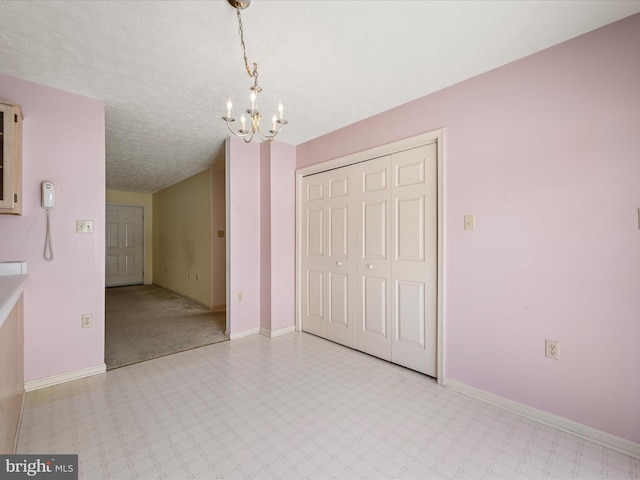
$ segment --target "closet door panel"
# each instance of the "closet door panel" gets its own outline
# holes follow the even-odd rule
[[[329,255],[333,258],[339,259],[340,258],[347,259],[349,252],[348,237],[348,233],[350,229],[349,224],[349,207],[345,205],[334,207],[329,207],[328,211],[329,219]]]
[[[424,302],[424,294],[425,284],[421,282],[397,281],[395,287],[395,298],[397,325],[396,339],[397,343],[412,343],[420,347],[424,348],[425,344],[424,325],[425,325]]]
[[[306,280],[307,286],[306,290],[307,306],[306,312],[308,317],[312,320],[314,319],[322,323],[324,319],[324,272],[321,270],[316,270],[309,268],[306,272]]]
[[[324,219],[323,208],[321,207],[310,207],[306,213],[306,237],[307,241],[305,242],[306,252],[307,256],[318,259],[323,257],[324,251],[323,241],[324,231],[323,227]]]
[[[392,201],[393,205],[392,214],[393,231],[392,238],[393,264],[391,281],[393,285],[392,308],[392,361],[432,376],[436,375],[437,344],[436,319],[437,307],[436,303],[437,293],[437,152],[436,143],[392,155],[393,188]]]
[[[348,276],[346,275],[335,273],[329,273],[329,306],[330,304],[329,321],[333,329],[337,323],[339,327],[348,327],[349,323],[348,309],[349,301],[348,295],[350,290],[348,284]]]
[[[420,262],[424,262],[425,246],[425,240],[424,236],[425,230],[425,196],[424,194],[405,198],[396,198],[395,209],[395,220],[396,218],[394,233],[396,249],[395,261]]]
[[[363,257],[369,259],[386,260],[387,252],[387,221],[388,201],[380,197],[379,201],[373,200],[367,201],[362,204],[363,221],[361,226],[363,235],[362,244]]]
[[[362,300],[363,318],[363,332],[369,335],[377,335],[385,339],[388,337],[388,324],[386,300],[387,294],[387,278],[378,278],[370,276],[363,276]]]
[[[353,210],[354,209],[352,167],[345,167],[324,173],[329,194],[326,202],[327,228],[325,236],[327,248],[326,270],[328,277],[328,282],[326,302],[329,315],[327,319],[327,337],[333,341],[352,347],[355,345],[355,325],[353,300],[354,290],[353,286],[355,269],[353,252],[355,241]]]
[[[356,348],[368,353],[387,360],[391,360],[390,309],[390,290],[391,264],[389,211],[391,182],[390,156],[380,158],[354,165],[355,171],[357,208],[356,221],[357,260],[356,265],[356,286],[357,296],[356,317],[357,326],[356,335]]]
[[[326,310],[325,291],[326,287],[325,260],[325,187],[323,178],[317,175],[303,178],[302,187],[302,244],[303,252],[301,265],[302,320],[302,326],[303,330],[326,338]]]

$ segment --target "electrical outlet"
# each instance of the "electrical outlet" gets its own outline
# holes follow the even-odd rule
[[[92,327],[92,314],[84,314],[81,316],[82,320],[82,328],[85,328]]]
[[[559,359],[559,342],[550,340],[545,340],[545,356],[548,358],[555,359]]]
[[[237,295],[237,302],[241,302],[243,299],[243,294],[242,292],[238,292]]]

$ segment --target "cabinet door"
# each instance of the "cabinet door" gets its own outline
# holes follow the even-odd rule
[[[355,174],[357,194],[356,235],[357,246],[356,283],[356,320],[357,324],[356,341],[356,348],[370,354],[387,360],[391,359],[390,287],[391,271],[390,244],[390,223],[389,208],[391,184],[390,171],[390,158],[388,156],[354,165],[357,169]]]
[[[22,202],[21,195],[21,123],[22,119],[20,107],[15,105],[0,103],[0,214],[20,214]]]
[[[0,208],[6,209],[10,209],[14,207],[13,166],[14,150],[13,139],[13,124],[12,126],[13,117],[12,112],[13,108],[4,104],[0,104],[0,135],[2,139],[2,147],[0,150]]]

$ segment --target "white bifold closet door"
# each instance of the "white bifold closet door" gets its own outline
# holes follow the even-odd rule
[[[325,272],[327,276],[327,294],[325,300],[327,307],[326,338],[345,345],[354,346],[354,305],[352,301],[355,270],[355,231],[353,223],[354,208],[353,187],[352,170],[348,167],[330,171],[323,174],[327,187],[326,215],[327,221],[325,232],[325,245],[327,245]]]
[[[355,216],[357,259],[354,303],[356,304],[356,344],[358,349],[386,360],[392,360],[391,349],[392,344],[391,305],[391,229],[392,223],[390,215],[391,189],[391,157],[383,157],[360,164],[355,175],[357,211]]]
[[[325,272],[325,226],[326,183],[322,175],[314,175],[304,179],[302,190],[303,204],[301,215],[302,219],[302,271],[301,283],[302,321],[304,331],[320,336],[326,337]]]
[[[303,330],[430,375],[436,376],[437,220],[437,147],[435,143],[310,176],[303,178],[302,203],[302,320]]]

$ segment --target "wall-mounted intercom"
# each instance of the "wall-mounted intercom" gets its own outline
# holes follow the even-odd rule
[[[45,245],[43,255],[45,260],[49,261],[53,260],[53,252],[51,242],[50,216],[50,212],[55,206],[55,187],[52,181],[45,180],[41,184],[41,207],[46,210],[46,222]]]
[[[55,189],[54,184],[50,181],[44,180],[41,185],[41,196],[42,208],[47,209],[54,208],[55,204]]]

